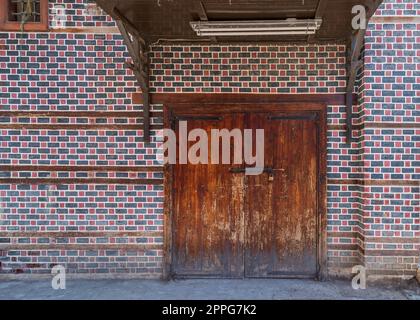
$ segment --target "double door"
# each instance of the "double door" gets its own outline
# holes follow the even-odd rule
[[[181,121],[186,121],[188,130],[203,129],[211,139],[213,129],[241,130],[251,129],[253,133],[252,154],[257,152],[256,129],[264,129],[264,160],[260,175],[246,175],[246,167],[254,167],[244,162],[240,163],[234,159],[235,148],[242,147],[232,137],[230,152],[230,163],[211,164],[212,141],[208,141],[208,164],[175,164],[172,169],[172,213],[171,274],[176,277],[254,278],[317,277],[320,265],[319,256],[320,209],[319,205],[321,165],[320,134],[321,113],[310,110],[289,110],[272,112],[206,112],[199,114],[179,114],[173,118],[173,125],[178,137]],[[197,141],[189,141],[187,150],[194,145]]]

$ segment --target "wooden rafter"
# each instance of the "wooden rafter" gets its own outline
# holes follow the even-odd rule
[[[351,43],[348,50],[347,67],[347,71],[348,75],[346,93],[346,139],[347,143],[352,143],[352,123],[353,115],[352,111],[353,105],[353,93],[357,76],[357,72],[363,63],[362,59],[360,57],[362,51],[364,40],[366,30],[360,29],[352,36]]]
[[[148,47],[145,41],[136,30],[131,24],[128,19],[125,18],[118,9],[114,7],[112,15],[114,18],[126,45],[129,53],[132,59],[132,62],[126,62],[126,66],[133,71],[142,91],[143,97],[143,124],[144,138],[145,142],[150,142],[150,101],[149,94],[150,96],[149,83],[149,68]]]
[[[347,68],[348,77],[347,77],[346,100],[346,139],[347,143],[352,143],[352,133],[353,125],[352,127],[353,114],[352,110],[353,106],[353,93],[357,76],[357,72],[363,64],[363,61],[361,57],[365,37],[366,33],[366,29],[362,29],[358,29],[352,36],[350,40],[348,45]],[[372,0],[366,7],[366,28],[368,24],[369,20],[373,15],[379,6],[382,2],[382,0]]]

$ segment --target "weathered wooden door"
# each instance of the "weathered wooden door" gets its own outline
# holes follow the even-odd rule
[[[242,277],[244,272],[243,257],[243,238],[244,214],[243,210],[244,176],[230,174],[231,164],[179,164],[179,155],[174,171],[173,241],[173,252],[172,271],[176,276],[215,277],[227,277],[231,278]],[[176,132],[179,136],[179,121],[187,121],[188,131],[195,129],[204,129],[210,138],[212,129],[226,129],[243,128],[244,121],[242,114],[225,114],[223,115],[206,115],[177,117]],[[188,148],[195,143],[189,142]]]
[[[265,154],[264,173],[254,176],[246,176],[244,172],[246,165],[218,164],[177,164],[173,166],[172,219],[172,254],[171,271],[173,276],[184,277],[226,277],[231,278],[256,277],[316,277],[319,271],[319,178],[320,172],[319,113],[308,111],[304,112],[244,112],[179,116],[175,120],[188,120],[188,131],[197,128],[204,129],[210,137],[210,129],[265,129]]]
[[[256,176],[246,176],[247,191],[245,195],[246,206],[245,233],[245,277],[316,277],[318,270],[317,256],[318,214],[317,204],[318,194],[318,140],[317,115],[313,113],[285,114],[250,114],[248,124],[252,128],[264,128],[266,133],[265,150],[265,169],[263,174]]]

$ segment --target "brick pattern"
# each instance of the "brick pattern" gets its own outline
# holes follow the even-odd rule
[[[374,22],[369,25],[365,42],[365,63],[361,83],[362,102],[359,107],[360,123],[366,127],[362,129],[359,152],[363,163],[362,170],[364,179],[383,179],[397,182],[404,181],[418,182],[420,177],[419,172],[420,151],[419,128],[408,128],[409,124],[419,124],[419,108],[418,63],[420,35],[419,25],[412,22]],[[420,263],[420,243],[416,240],[420,239],[419,225],[420,201],[419,186],[394,186],[364,186],[362,197],[362,215],[365,252],[362,256],[362,261],[369,269],[391,274],[414,274]],[[418,1],[398,0],[387,0],[381,6],[377,16],[418,16],[420,12],[420,5]],[[383,128],[369,128],[368,123],[381,123]],[[394,124],[400,124],[402,128],[393,128]]]
[[[418,170],[420,161],[420,154],[419,143],[420,129],[365,129],[363,133],[364,139],[362,143],[363,153],[363,164],[364,170],[363,174],[365,179],[396,180],[420,180],[420,171]]]
[[[362,91],[364,95],[363,121],[385,122],[398,123],[407,122],[412,123],[417,121],[420,111],[415,107],[419,104],[418,67],[418,61],[419,51],[418,44],[420,40],[419,24],[405,23],[375,23],[369,25],[366,38],[364,75]]]
[[[36,129],[0,129],[0,165],[83,165],[96,166],[106,170],[105,166],[133,166],[138,167],[159,165],[157,158],[159,144],[154,140],[147,145],[143,142],[141,126],[142,118],[82,117],[76,112],[105,111],[142,111],[142,107],[132,103],[131,94],[138,90],[134,76],[122,66],[129,56],[119,34],[57,33],[0,33],[0,111],[68,111],[68,116],[53,117],[45,116],[0,117],[0,125],[37,125],[46,128]],[[149,277],[160,277],[162,273],[163,185],[88,184],[53,185],[0,184],[0,246],[6,246],[6,250],[0,249],[0,273],[10,274],[21,273],[51,273],[51,267],[57,264],[64,264],[68,273],[118,273]],[[138,179],[162,179],[162,172],[0,172],[0,178],[42,178],[55,179],[74,178],[90,180],[95,178]],[[86,17],[80,13],[84,10],[84,1],[55,1],[66,6],[66,27],[99,27],[114,26],[110,17]],[[78,130],[66,129],[65,125],[94,125],[95,129]],[[111,126],[138,125],[139,130],[110,129]],[[36,236],[37,232],[60,232],[62,236]],[[152,117],[152,125],[161,125],[162,117]],[[153,106],[151,110],[157,114],[162,110],[160,106]],[[109,232],[123,232],[121,236],[109,236]],[[61,126],[59,129],[47,129],[49,125]],[[10,236],[10,232],[18,232],[20,236]],[[90,232],[89,236],[82,236],[80,232]],[[147,232],[142,236],[132,235],[140,232]],[[124,249],[116,249],[117,244]],[[159,232],[154,235],[148,232]]]
[[[343,125],[339,130],[331,126],[327,133],[327,177],[330,179],[359,179],[363,178],[362,168],[363,164],[359,151],[359,143],[357,142],[347,143],[345,127]],[[335,117],[340,112],[344,118],[345,111],[345,106],[338,107],[334,106],[328,108]],[[357,138],[360,134],[360,131],[354,129],[353,136]],[[335,112],[331,111],[335,109]]]
[[[123,64],[129,58],[120,35],[106,34],[39,33],[0,33],[0,57],[1,105],[10,110],[30,110],[35,111],[58,110],[72,111],[91,110],[130,110],[135,109],[131,102],[131,94],[137,90],[134,76],[125,70]]]
[[[333,45],[279,46],[240,46],[236,45],[226,46],[172,46],[154,47],[152,51],[151,77],[150,78],[152,90],[156,92],[166,92],[257,93],[337,93],[345,91],[346,81],[345,58],[345,46],[331,44]]]
[[[0,214],[1,218],[0,229],[0,244],[8,247],[0,257],[1,273],[50,273],[51,267],[56,264],[64,264],[68,273],[134,273],[140,276],[158,277],[162,274],[163,206],[163,186],[139,185],[94,185],[90,184],[76,185],[0,185]],[[22,233],[16,236],[1,236],[3,232]],[[74,233],[90,232],[90,236],[72,235]],[[48,235],[34,236],[38,232],[48,232]],[[60,236],[50,236],[50,232],[59,232]],[[109,236],[110,232],[118,232],[122,235]],[[132,235],[143,231],[143,235]],[[32,236],[26,236],[28,231]]]
[[[21,171],[17,172],[0,172],[0,178],[6,178],[21,179],[30,178],[39,179],[43,178],[54,179],[86,179],[87,183],[91,179],[137,179],[152,179],[156,180],[161,179],[163,174],[159,172],[94,172],[73,171],[69,172],[53,171],[55,172],[45,171],[39,171],[35,172],[31,171]]]
[[[359,264],[363,263],[362,249],[364,244],[360,237],[363,233],[363,215],[361,202],[363,190],[362,186],[354,182],[363,178],[363,164],[360,151],[361,130],[353,130],[353,137],[357,138],[350,144],[347,143],[345,127],[346,119],[346,106],[329,106],[327,116],[329,128],[327,135],[327,178],[331,180],[347,180],[347,183],[329,183],[327,187],[327,229],[328,265],[330,274],[340,274],[345,270]],[[353,106],[353,113],[356,115],[353,120],[353,124],[356,125],[360,122],[358,115],[359,113],[358,106]]]
[[[419,202],[420,198],[419,187],[387,186],[369,186],[364,189],[364,211],[369,213],[365,220],[365,235],[373,237],[399,237],[418,238],[420,229],[419,218]]]
[[[145,251],[133,250],[94,250],[79,249],[75,250],[10,250],[0,254],[3,266],[0,270],[3,273],[23,274],[30,272],[33,274],[50,274],[53,267],[57,265],[65,265],[67,274],[111,274],[120,275],[134,274],[139,277],[152,278],[159,278],[162,272],[160,267],[161,263],[162,250],[149,250]]]
[[[115,27],[115,23],[112,18],[101,11],[95,12],[91,10],[89,5],[95,2],[92,0],[49,0],[50,22],[50,26],[54,29],[54,18],[57,14],[65,16],[64,24],[65,23],[63,27],[67,28],[104,27]]]
[[[418,129],[369,128],[369,123],[419,123],[418,101],[418,25],[397,23],[374,23],[369,26],[365,51],[365,67],[359,73],[360,106],[354,106],[356,130],[352,134],[357,138],[351,145],[345,144],[345,106],[328,106],[328,179],[349,180],[348,183],[328,183],[328,264],[331,270],[365,264],[372,270],[393,270],[401,274],[413,272],[417,266],[419,245],[412,240],[419,238],[419,188],[411,186],[368,186],[350,181],[383,180],[419,180],[420,142]],[[52,265],[65,264],[69,273],[125,273],[156,277],[161,276],[163,253],[163,185],[112,185],[93,184],[33,185],[0,184],[0,273],[49,273]],[[141,118],[91,118],[78,115],[81,111],[141,111],[143,107],[132,104],[131,93],[138,91],[133,75],[122,67],[128,55],[119,34],[60,33],[0,33],[0,111],[69,111],[69,117],[0,117],[0,125],[69,125],[73,124],[108,125],[141,124]],[[151,84],[153,92],[313,93],[343,93],[346,85],[345,47],[337,44],[320,45],[235,45],[225,46],[209,45],[169,46],[153,47]],[[60,129],[0,129],[0,164],[23,165],[155,166],[160,152],[158,137],[153,135],[151,144],[143,144],[141,130],[105,129],[80,130]],[[162,172],[137,173],[133,172],[29,172],[13,173],[1,172],[0,177],[97,178],[162,178]],[[65,4],[68,27],[113,27],[113,22],[108,16],[83,16],[85,0],[57,0],[51,2],[50,9],[56,4]],[[410,15],[419,7],[415,1],[386,0],[377,16]],[[162,119],[160,115],[152,118],[153,125],[162,125]],[[63,236],[46,236],[41,232],[60,232]],[[39,236],[24,236],[22,232],[40,232]],[[27,249],[31,245],[51,246],[43,249]],[[162,106],[153,106],[153,111],[159,113]],[[4,236],[4,232],[19,233],[12,236]]]
[[[420,186],[414,187],[387,186],[387,187],[370,186],[364,188],[363,206],[364,220],[364,230],[366,238],[365,243],[365,251],[364,262],[367,267],[372,270],[377,270],[396,271],[402,274],[414,275],[419,263],[420,243],[416,240],[420,239]],[[380,255],[375,254],[375,251],[380,251]]]
[[[2,200],[1,213],[3,218],[0,227],[0,232],[9,231],[145,231],[162,231],[162,209],[163,187],[158,185],[154,186],[148,185],[100,185],[84,184],[80,185],[0,185],[0,196]],[[8,243],[4,239],[1,243]]]
[[[420,3],[415,0],[385,0],[380,6],[374,16],[419,16],[420,12]]]
[[[0,143],[0,164],[27,165],[66,165],[117,166],[150,166],[159,165],[158,156],[158,143],[154,142],[145,145],[142,138],[143,132],[139,130],[43,130],[1,130]]]

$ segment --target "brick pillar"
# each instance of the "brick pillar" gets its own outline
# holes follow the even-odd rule
[[[403,17],[412,11],[414,1],[399,4],[391,0],[386,0],[369,25],[366,37],[364,70],[362,78],[362,101],[360,105],[360,121],[361,127],[360,150],[363,176],[362,185],[362,220],[364,240],[364,263],[371,277],[416,277],[420,251],[420,221],[419,217],[420,209],[419,203],[420,197],[418,178],[415,171],[419,147],[418,137],[420,133],[417,116],[416,85],[415,71],[418,67],[414,58],[420,54],[415,45],[420,39],[414,34],[419,25]],[[385,21],[380,18],[385,15],[389,18]]]

